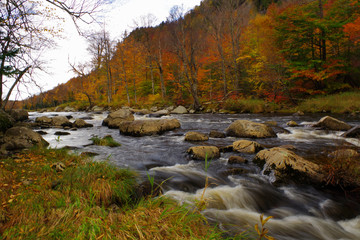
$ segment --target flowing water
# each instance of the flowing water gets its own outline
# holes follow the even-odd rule
[[[236,234],[259,223],[259,216],[262,214],[275,217],[266,223],[266,227],[270,230],[269,234],[277,239],[360,239],[360,203],[347,199],[339,192],[322,191],[311,186],[286,185],[280,186],[274,186],[272,177],[263,175],[260,168],[252,163],[253,154],[228,153],[222,153],[220,159],[212,160],[209,169],[205,171],[204,162],[191,160],[186,152],[189,147],[199,145],[227,146],[232,144],[237,138],[229,137],[222,139],[213,139],[200,143],[184,142],[184,134],[189,131],[196,131],[207,133],[211,130],[224,131],[234,120],[243,119],[259,122],[276,121],[278,126],[291,132],[287,134],[278,132],[278,138],[264,139],[255,140],[268,148],[283,145],[290,145],[294,146],[298,155],[315,160],[321,155],[327,154],[331,151],[343,146],[359,150],[360,146],[360,139],[345,139],[340,136],[342,132],[325,131],[312,128],[311,124],[319,120],[323,115],[292,116],[285,115],[239,114],[233,115],[211,114],[181,115],[169,116],[165,118],[177,118],[181,123],[181,129],[169,132],[159,136],[150,136],[138,138],[120,135],[118,130],[101,126],[102,121],[108,114],[78,113],[70,113],[74,118],[84,118],[88,122],[94,124],[93,128],[70,131],[71,135],[58,137],[53,134],[60,129],[44,129],[48,133],[42,137],[50,143],[51,148],[60,148],[66,146],[74,147],[77,152],[93,152],[99,154],[94,160],[106,160],[118,166],[136,169],[145,179],[147,174],[153,175],[158,182],[164,181],[163,186],[166,195],[175,199],[181,203],[193,204],[200,199],[205,199],[208,205],[203,213],[210,222],[216,223],[231,234]],[[110,135],[123,146],[114,148],[91,145],[90,136],[104,137]],[[229,165],[226,160],[232,155],[237,155],[245,158],[250,162],[242,164]],[[360,125],[359,117],[341,115],[335,117],[352,125]],[[31,113],[30,119],[40,116],[70,115],[67,113]],[[287,127],[286,123],[291,120],[297,121],[301,127]],[[228,175],[238,170],[241,169],[242,174]],[[208,177],[210,186],[203,188]],[[136,119],[141,119],[146,117],[136,115]]]

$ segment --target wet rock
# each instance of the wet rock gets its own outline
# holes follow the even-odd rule
[[[297,112],[292,115],[295,116],[304,116],[305,115],[304,112],[300,111],[297,111]]]
[[[75,112],[78,110],[73,107],[67,106],[66,106],[63,111],[68,112]]]
[[[256,138],[263,138],[276,137],[276,134],[271,127],[267,126],[267,125],[246,120],[238,120],[234,122],[226,129],[226,134],[229,136],[239,137]]]
[[[8,129],[5,133],[4,138],[4,142],[5,142],[2,147],[3,148],[7,150],[19,150],[27,148],[30,148],[34,146],[48,146],[49,144],[48,142],[43,139],[41,135],[28,128],[22,127],[15,127]]]
[[[67,132],[58,131],[54,133],[54,135],[58,136],[62,136],[71,135],[69,134],[71,133]]]
[[[360,126],[356,126],[352,128],[346,132],[341,135],[342,137],[349,138],[360,138]]]
[[[191,114],[194,114],[196,111],[193,109],[189,110],[190,115]]]
[[[277,122],[275,121],[267,121],[263,123],[267,125],[269,126],[272,127],[278,126]]]
[[[197,147],[192,147],[187,150],[187,153],[191,155],[189,156],[193,159],[200,160],[205,160],[206,157],[209,160],[220,157],[220,153],[219,148],[218,148],[214,146],[195,146]]]
[[[252,141],[244,140],[240,140],[233,143],[233,147],[234,151],[245,153],[255,153],[263,149],[263,148],[259,143]]]
[[[76,119],[73,124],[73,127],[80,128],[84,128],[93,127],[93,125],[88,123],[82,119]]]
[[[324,116],[326,117],[321,118],[317,123],[312,126],[315,127],[319,127],[323,129],[329,130],[342,131],[346,131],[351,129],[352,127],[348,124],[344,122],[329,116]]]
[[[182,106],[178,106],[178,107],[171,111],[171,114],[187,114],[188,112],[186,108]]]
[[[167,131],[170,131],[181,127],[180,122],[176,119],[161,119],[159,120],[138,120],[130,122],[131,121],[122,122],[120,125],[119,130],[120,128],[120,133],[124,135],[136,136],[137,137],[151,135],[161,134]]]
[[[64,171],[66,167],[65,164],[64,164],[61,162],[56,162],[58,163],[53,163],[51,166],[52,169],[55,169],[56,172],[62,172]]]
[[[8,114],[4,111],[0,109],[0,130],[1,132],[5,132],[8,129],[12,127],[13,127],[15,120]]]
[[[274,171],[274,175],[276,179],[275,183],[292,181],[300,183],[320,183],[324,181],[324,177],[321,171],[320,166],[301,157],[297,155],[293,152],[289,150],[282,148],[277,147],[273,148],[260,151],[254,158],[253,162],[264,168],[264,173],[269,175],[271,171]]]
[[[23,121],[27,120],[29,115],[27,111],[23,109],[13,109],[9,111],[10,116],[16,121]]]
[[[132,111],[134,114],[143,116],[144,115],[151,114],[151,111],[150,111],[146,109],[137,110],[139,109],[133,109]]]
[[[160,117],[169,115],[169,111],[164,109],[165,110],[160,110],[150,114],[147,116],[154,118],[160,118]]]
[[[209,136],[208,136],[205,134],[197,132],[187,132],[185,135],[185,141],[205,141],[209,140]]]
[[[52,119],[46,116],[40,116],[42,117],[37,117],[35,120],[35,122],[41,125],[43,125],[50,126],[52,121]]]
[[[209,136],[211,138],[224,138],[226,137],[225,133],[217,131],[211,130]]]
[[[104,119],[102,124],[103,126],[107,126],[110,128],[119,128],[120,124],[125,121],[134,121],[134,117],[130,110],[128,109],[122,109],[118,110],[109,114],[106,119]]]
[[[230,156],[228,160],[228,163],[231,164],[241,164],[246,163],[249,161],[244,158],[240,156]]]
[[[35,131],[41,135],[44,135],[49,134],[47,132],[43,131],[39,130],[41,131]]]
[[[291,145],[281,145],[280,148],[282,148],[294,151],[294,150],[298,150],[297,149],[295,146]]]
[[[56,116],[51,119],[51,125],[56,126],[68,127],[72,126],[72,125],[68,118],[64,116]]]
[[[277,126],[276,126],[272,127],[272,128],[276,134],[289,134],[292,133],[288,130],[284,128]]]
[[[104,110],[104,108],[99,106],[94,106],[91,110],[91,111],[96,112],[103,112]]]
[[[220,173],[224,176],[237,175],[239,175],[245,174],[249,173],[249,170],[242,168],[230,168]]]
[[[286,125],[290,127],[298,127],[299,126],[298,123],[292,120],[286,123]]]
[[[219,147],[219,151],[222,152],[226,153],[227,152],[233,152],[234,150],[233,149],[233,145],[227,145],[229,146]]]
[[[330,157],[337,159],[348,159],[356,157],[359,157],[360,155],[356,150],[352,149],[339,149],[329,154]]]

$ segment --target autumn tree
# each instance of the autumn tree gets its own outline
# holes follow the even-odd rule
[[[171,51],[176,55],[182,66],[183,71],[187,84],[186,86],[193,99],[193,107],[195,110],[199,110],[201,106],[198,89],[198,73],[200,66],[199,58],[203,47],[202,36],[203,33],[201,29],[202,23],[201,19],[196,17],[196,12],[191,12],[185,18],[183,9],[178,6],[174,6],[170,12],[169,21],[169,30],[172,43],[172,47]]]
[[[57,8],[65,12],[72,18],[75,23],[78,20],[87,21],[91,21],[91,15],[105,0],[88,1],[82,0],[66,0],[62,1],[56,0],[42,0],[36,1],[14,0],[6,0],[0,2],[0,44],[1,48],[0,63],[0,106],[4,108],[9,99],[12,92],[20,83],[24,84],[28,81],[35,81],[31,76],[34,69],[41,69],[42,62],[39,60],[42,51],[51,45],[56,30],[47,26],[44,22],[54,20],[54,14]]]

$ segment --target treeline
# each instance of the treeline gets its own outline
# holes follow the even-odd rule
[[[138,105],[164,103],[192,105],[194,109],[199,109],[204,102],[243,98],[262,98],[272,102],[286,101],[294,104],[312,95],[336,93],[360,87],[360,4],[358,0],[286,0],[280,1],[262,0],[205,0],[201,5],[186,13],[181,7],[176,6],[172,8],[166,21],[155,27],[152,26],[154,19],[150,16],[144,17],[138,27],[129,34],[125,32],[121,41],[112,41],[106,32],[93,33],[89,38],[89,50],[93,58],[90,63],[71,66],[78,76],[48,92],[32,97],[24,102],[27,108],[54,106],[66,102],[82,102],[86,105]]]

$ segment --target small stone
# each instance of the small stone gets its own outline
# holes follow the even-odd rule
[[[231,164],[237,164],[246,163],[249,161],[244,158],[240,156],[230,156],[229,160],[228,158],[228,163]]]
[[[299,126],[298,123],[292,120],[286,123],[286,125],[290,127],[298,127]]]

